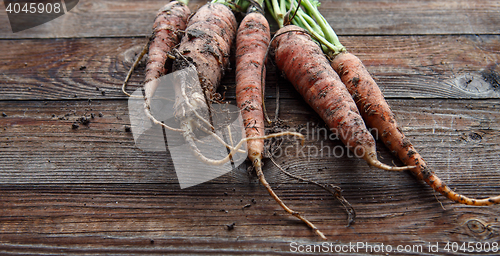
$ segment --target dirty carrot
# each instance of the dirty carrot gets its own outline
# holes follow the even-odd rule
[[[237,104],[240,109],[247,138],[255,138],[259,137],[263,139],[255,139],[247,141],[248,157],[254,167],[259,180],[280,206],[287,212],[303,221],[317,233],[321,238],[326,239],[322,232],[317,229],[312,223],[285,205],[281,199],[277,196],[265,178],[262,168],[262,163],[264,147],[264,141],[263,137],[265,134],[264,119],[264,115],[262,107],[262,93],[264,85],[261,78],[265,73],[265,59],[267,48],[271,38],[269,25],[263,14],[262,5],[264,0],[260,0],[253,4],[251,4],[245,17],[241,22],[237,32],[236,43],[236,98]],[[301,134],[290,132],[277,133],[272,136],[280,136],[291,135],[303,137]]]
[[[230,8],[224,5],[225,1],[214,1],[204,5],[190,18],[182,39],[178,48],[173,65],[174,70],[181,70],[188,67],[194,67],[197,72],[201,88],[194,88],[189,84],[175,85],[176,97],[174,116],[180,123],[180,129],[185,140],[195,155],[199,160],[208,164],[219,165],[230,160],[232,154],[236,149],[232,148],[231,154],[221,160],[215,160],[205,157],[196,146],[194,131],[198,128],[212,134],[214,129],[211,118],[211,105],[216,99],[215,93],[226,68],[229,64],[229,57],[232,43],[236,34],[237,24],[236,19]],[[206,114],[202,117],[199,113]],[[237,145],[241,146],[242,142]]]
[[[255,10],[246,14],[245,18],[242,20],[238,29],[236,40],[236,99],[238,107],[240,108],[247,137],[263,136],[265,134],[264,119],[262,108],[262,97],[261,92],[264,86],[261,82],[261,74],[262,66],[265,65],[264,61],[264,57],[270,38],[270,30],[268,22],[262,14]],[[253,163],[261,161],[264,148],[264,139],[248,141],[247,145],[249,158]]]
[[[317,9],[317,5],[313,5],[307,0],[303,0],[304,7],[312,20],[311,15],[320,25],[316,27],[324,28],[321,30],[310,29],[323,44],[325,52],[330,58],[332,67],[340,76],[345,85],[346,85],[365,121],[370,127],[374,128],[384,143],[391,151],[395,155],[406,165],[417,166],[410,170],[417,178],[424,181],[428,184],[436,191],[455,202],[468,205],[483,206],[500,203],[500,196],[493,197],[482,199],[473,199],[457,193],[450,189],[434,172],[427,164],[422,157],[416,150],[408,138],[403,134],[396,121],[395,116],[384,97],[379,87],[369,73],[359,58],[352,54],[346,51],[344,46],[340,43],[334,31],[321,15]],[[303,19],[297,19],[297,22],[306,28],[308,23]],[[320,34],[324,35],[322,38]]]
[[[234,38],[236,23],[234,16],[228,8],[220,4],[208,4],[203,7],[188,21],[190,13],[189,8],[183,3],[174,1],[161,8],[155,20],[153,36],[138,57],[128,74],[121,90],[127,95],[132,96],[125,91],[126,84],[133,70],[137,65],[144,54],[149,50],[144,89],[145,113],[154,123],[173,131],[181,132],[196,157],[209,164],[219,165],[229,161],[234,152],[245,152],[237,149],[246,141],[241,141],[237,147],[231,147],[212,131],[202,125],[213,129],[210,123],[197,112],[207,109],[208,101],[201,90],[197,90],[196,83],[189,84],[187,83],[174,85],[176,103],[174,107],[174,115],[180,123],[180,128],[173,128],[157,120],[151,112],[151,100],[160,83],[159,78],[166,74],[168,70],[168,58],[174,57],[174,52],[181,53],[178,59],[174,63],[177,71],[183,67],[194,66],[199,71],[207,71],[199,66],[207,65],[203,60],[215,59],[214,72],[219,73],[219,78],[228,61],[221,62],[219,56],[227,60],[231,43]],[[195,138],[193,132],[197,128],[204,131],[211,135],[218,141],[232,150],[230,154],[221,160],[214,160],[205,158],[194,143]],[[198,72],[199,80],[204,82],[204,87],[208,82],[214,89],[219,82],[207,79],[202,73]],[[173,47],[179,44],[181,32],[184,32],[187,43],[181,43],[181,50],[177,50]],[[195,45],[189,46],[191,40],[199,42],[211,51],[199,48]],[[214,49],[214,44],[212,38],[215,40],[224,39],[217,42],[223,45],[223,49]],[[207,17],[217,17],[222,15],[222,19],[207,19]],[[203,56],[201,61],[195,56]],[[185,53],[192,56],[184,56]]]
[[[168,70],[166,62],[167,62],[168,54],[179,42],[179,31],[186,29],[187,19],[191,13],[187,5],[181,2],[173,1],[161,9],[154,22],[153,29],[153,35],[150,40],[148,56],[149,56],[146,68],[146,72],[145,85],[157,79],[166,74]],[[151,96],[154,92],[158,84],[152,84],[149,86],[145,87],[146,100],[149,101]]]
[[[412,168],[412,166],[394,167],[381,163],[377,158],[374,138],[368,130],[351,96],[337,74],[332,68],[319,45],[315,43],[305,30],[293,25],[281,27],[275,35],[271,47],[277,67],[284,72],[286,77],[312,108],[316,111],[329,127],[356,156],[364,159],[368,164],[385,170],[400,171]],[[272,4],[269,4],[272,14],[279,24],[283,24],[283,11],[284,5],[279,5],[277,0],[273,0]]]
[[[402,133],[397,124],[395,117],[378,86],[359,59],[351,53],[344,52],[339,54],[332,60],[331,65],[340,75],[345,84],[347,85],[363,116],[368,125],[376,129],[381,139],[384,143],[391,151],[395,155],[405,164],[417,166],[410,171],[419,179],[423,180],[427,183],[436,191],[442,194],[449,199],[458,203],[470,205],[482,206],[496,204],[500,203],[500,196],[483,199],[473,199],[462,195],[451,190],[434,172],[427,164],[422,157],[416,150],[408,138]]]
[[[216,92],[225,71],[228,67],[231,48],[237,29],[236,19],[230,8],[230,4],[224,0],[216,0],[201,7],[190,19],[175,55],[173,66],[174,71],[184,69],[188,67],[194,67],[198,74],[197,80],[201,83],[199,89],[191,83],[187,83],[175,85],[176,99],[174,106],[174,117],[179,121],[181,133],[194,155],[199,160],[210,165],[220,165],[230,161],[235,152],[242,152],[238,149],[247,141],[275,137],[280,135],[273,135],[243,138],[238,144],[233,147],[227,144],[215,134],[212,118],[212,103],[218,101]],[[213,136],[230,150],[227,156],[219,160],[210,159],[202,154],[196,144],[194,132],[197,128]]]
[[[133,96],[125,91],[126,85],[134,69],[138,64],[147,51],[148,59],[146,69],[146,76],[144,84],[144,98],[145,102],[144,106],[146,115],[152,119],[156,123],[161,123],[152,116],[150,108],[151,106],[151,99],[159,84],[159,78],[168,73],[167,62],[169,53],[180,41],[180,32],[186,28],[188,18],[191,12],[187,5],[188,0],[182,1],[173,1],[160,8],[154,21],[152,36],[141,52],[129,71],[125,80],[122,86],[122,91],[127,95],[131,97]]]

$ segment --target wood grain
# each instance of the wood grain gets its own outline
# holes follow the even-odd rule
[[[342,41],[349,50],[359,56],[377,80],[387,98],[498,98],[500,94],[500,36],[459,36],[448,36],[342,37]],[[124,78],[137,53],[146,41],[145,39],[121,39],[107,38],[98,39],[0,40],[0,47],[6,50],[0,58],[0,88],[2,92],[0,99],[39,100],[74,99],[125,99],[120,89]],[[227,98],[234,98],[234,61],[221,86]],[[275,67],[270,65],[267,78],[269,97],[273,98],[275,94],[275,86],[281,78]],[[144,66],[140,66],[133,76],[128,90],[132,91],[138,88],[144,79]],[[295,97],[292,87],[287,83],[282,83],[282,97]]]
[[[9,26],[9,22],[7,14],[4,10],[4,5],[2,0],[0,16],[0,23],[8,25],[0,27],[0,38],[10,38],[14,39],[29,38],[54,38],[109,37],[125,37],[150,36],[152,31],[151,27],[158,10],[170,1],[150,0],[143,1],[123,0],[108,0],[104,1],[94,0],[88,1],[80,1],[71,11],[60,17],[52,21],[14,34]],[[192,10],[196,10],[206,2],[199,0],[191,0],[189,6]]]
[[[427,0],[405,1],[392,0],[386,1],[346,1],[337,0],[333,1],[321,1],[320,11],[327,16],[327,20],[339,35],[419,35],[442,34],[498,34],[500,31],[497,25],[499,21],[498,11],[500,7],[499,1],[469,1],[465,0],[451,1],[437,1]]]
[[[5,171],[0,174],[2,184],[161,184],[167,184],[179,189],[171,161],[165,153],[145,152],[135,147],[131,133],[125,130],[125,125],[129,125],[126,101],[100,101],[51,101],[23,102],[1,101],[0,107],[7,116],[0,119],[2,157],[0,163]],[[500,101],[446,100],[431,102],[427,100],[389,100],[403,130],[443,179],[464,193],[473,196],[493,195],[500,180],[498,172],[498,162],[500,119]],[[382,195],[387,187],[396,186],[396,193],[406,193],[406,184],[393,184],[392,178],[402,175],[370,169],[364,162],[341,153],[344,147],[338,140],[330,141],[331,134],[326,135],[322,129],[324,124],[301,99],[282,99],[282,111],[280,117],[292,128],[306,135],[307,143],[303,148],[289,141],[290,148],[276,151],[277,160],[292,172],[308,178],[329,183],[344,184],[358,183],[359,187],[378,185]],[[245,187],[249,180],[245,164],[229,174],[215,180],[221,184],[236,184],[240,187]],[[294,182],[269,165],[269,182]],[[95,115],[89,124],[73,129],[72,124],[83,115],[90,116]],[[379,143],[378,148],[384,162],[390,163],[394,159],[383,145]],[[319,152],[318,149],[331,150],[330,156],[325,152]],[[406,183],[419,184],[411,178]],[[290,109],[284,106],[297,106]]]
[[[122,253],[225,254],[278,254],[282,255],[290,251],[289,242],[297,242],[304,244],[322,244],[304,225],[282,212],[258,184],[238,187],[233,191],[234,184],[203,184],[195,189],[181,191],[164,184],[106,185],[64,185],[51,186],[29,185],[1,186],[1,198],[10,215],[2,217],[1,247],[3,251],[18,253],[24,252],[113,254]],[[426,246],[429,242],[462,241],[498,241],[498,228],[477,233],[478,229],[471,229],[471,223],[478,223],[499,225],[494,216],[498,216],[498,211],[493,208],[471,208],[444,203],[445,211],[430,192],[423,196],[419,184],[407,185],[406,193],[392,194],[394,188],[390,187],[383,193],[372,192],[381,186],[360,187],[356,184],[347,184],[343,186],[346,195],[358,212],[357,222],[351,227],[345,227],[345,215],[337,202],[317,188],[310,185],[288,184],[276,190],[288,204],[297,209],[301,209],[307,217],[322,229],[334,245],[345,244],[356,241],[390,245],[418,244]],[[225,226],[235,223],[235,228],[229,232]],[[358,193],[348,195],[351,190]],[[247,203],[252,206],[243,209]]]
[[[169,152],[146,152],[135,146],[132,134],[126,127],[130,124],[127,100],[119,89],[129,67],[147,39],[154,14],[165,1],[89,0],[80,2],[73,11],[54,21],[14,35],[8,26],[0,26],[0,229],[0,254],[9,255],[129,255],[133,254],[178,255],[297,255],[290,243],[321,246],[322,241],[302,223],[282,210],[260,184],[246,162],[227,174],[205,183],[181,191]],[[453,189],[468,196],[481,198],[500,194],[500,66],[499,2],[480,0],[425,1],[336,1],[322,1],[321,10],[338,33],[343,44],[362,59],[381,87],[402,129],[438,175]],[[411,252],[392,252],[388,255],[430,255],[429,246],[438,243],[442,254],[446,242],[500,242],[500,207],[468,207],[449,202],[406,172],[396,173],[371,169],[361,160],[347,156],[342,143],[321,132],[324,124],[269,62],[266,79],[266,102],[269,113],[274,113],[278,90],[282,125],[301,132],[308,137],[303,147],[290,140],[274,151],[277,162],[290,172],[321,183],[338,185],[357,213],[356,223],[346,228],[347,216],[341,205],[328,193],[313,185],[297,181],[280,172],[269,160],[265,160],[264,173],[277,194],[293,209],[301,212],[324,232],[332,246],[345,246],[359,242],[371,245],[411,246]],[[234,101],[234,64],[218,90],[227,100]],[[381,143],[377,143],[379,155],[383,163],[401,165]],[[128,91],[139,89],[144,79],[144,64],[133,75]],[[8,24],[6,13],[0,8],[0,23]],[[366,249],[344,254],[371,254]],[[203,2],[191,0],[190,6],[195,9]],[[77,121],[83,116],[89,119],[88,125]],[[466,254],[459,251],[446,254],[461,255]]]
[[[398,0],[354,1],[326,0],[321,2],[320,10],[339,35],[418,35],[441,34],[498,34],[500,19],[498,12],[500,5],[498,1],[478,0],[474,1],[464,0],[433,1],[427,0],[396,1]],[[150,0],[146,1],[118,0],[89,0],[81,2],[70,12],[50,22],[21,32],[13,33],[8,25],[9,23],[3,4],[0,13],[0,24],[8,24],[0,27],[0,38],[63,38],[86,37],[122,37],[149,36],[151,24],[158,9],[164,5],[166,1]],[[198,0],[190,0],[190,9],[195,10],[206,2]]]

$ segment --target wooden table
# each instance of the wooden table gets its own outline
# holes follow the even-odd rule
[[[246,169],[248,163],[217,179],[184,190],[180,189],[172,163],[165,152],[146,152],[135,147],[132,133],[125,128],[129,123],[127,99],[119,89],[133,58],[146,41],[157,9],[164,5],[165,1],[111,1],[83,0],[69,13],[51,22],[22,32],[12,33],[3,6],[0,15],[0,102],[0,254],[91,254],[260,255],[294,255],[312,245],[325,245],[332,251],[385,254],[390,245],[395,255],[398,248],[407,250],[404,254],[430,254],[429,247],[438,244],[440,253],[463,254],[456,246],[499,243],[500,237],[500,206],[472,207],[452,203],[406,172],[396,173],[369,168],[362,160],[346,157],[326,157],[319,155],[280,156],[276,160],[291,173],[313,180],[338,185],[357,212],[356,223],[346,228],[346,213],[336,199],[318,187],[289,178],[266,160],[264,170],[266,177],[279,196],[292,208],[300,211],[329,237],[326,244],[301,222],[284,212]],[[455,190],[468,196],[480,198],[500,194],[500,1],[470,0],[430,1],[390,1],[322,1],[321,10],[335,29],[344,45],[362,59],[381,87],[403,130],[437,174]],[[277,87],[280,93],[280,119],[291,128],[324,124],[271,64],[267,79],[267,100],[270,113],[274,113]],[[234,100],[234,68],[225,77],[221,91],[226,90],[226,100]],[[377,149],[384,163],[401,165],[380,142]],[[143,65],[132,76],[130,91],[140,87],[144,70]],[[341,142],[324,139],[307,141],[306,145],[342,146]],[[72,125],[79,117],[92,115],[90,123],[73,129]],[[204,1],[191,1],[193,11]],[[351,244],[373,247],[352,249]],[[234,230],[227,229],[234,222]]]

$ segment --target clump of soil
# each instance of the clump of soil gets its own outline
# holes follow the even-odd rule
[[[91,114],[91,117],[83,116],[79,117],[72,125],[72,129],[77,129],[82,125],[88,126],[90,123],[92,118],[94,118]]]
[[[499,90],[500,88],[500,75],[492,68],[484,70],[481,73],[482,76],[484,81],[488,82],[495,90]]]
[[[230,231],[234,229],[235,225],[234,221],[232,224],[226,225],[228,231]]]

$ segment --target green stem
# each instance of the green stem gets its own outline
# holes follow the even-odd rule
[[[294,24],[307,30],[316,40],[322,44],[323,51],[328,55],[332,56],[346,50],[344,46],[340,42],[334,30],[318,10],[319,2],[315,2],[315,0],[302,0],[301,3],[302,8],[298,10],[292,22]],[[298,5],[298,0],[281,0],[279,5],[277,0],[272,0],[270,4],[268,0],[266,0],[269,9],[274,11],[275,14],[278,12],[278,15],[273,15],[275,19],[282,28],[283,24],[283,13],[283,9],[294,7]]]
[[[304,28],[309,31],[310,35],[311,33],[313,37],[314,38],[319,41],[322,45],[323,51],[326,52],[330,50],[331,49],[338,52],[339,48],[329,42],[324,36],[310,26],[309,23],[303,21],[303,27],[301,28]],[[303,19],[302,15],[301,17],[300,15],[299,18]]]
[[[236,0],[235,3],[239,6],[242,11],[245,10],[246,10],[247,13],[256,12],[262,12],[264,8],[264,0],[255,0],[251,2],[246,0]]]
[[[278,0],[271,0],[272,11],[274,19],[275,19],[281,29],[284,25],[284,15],[279,5]]]
[[[266,5],[268,9],[269,14],[276,20],[274,12],[272,5],[272,4],[269,0],[265,0]]]
[[[190,0],[177,0],[177,1],[182,3],[186,5],[188,5],[189,1]]]
[[[225,5],[226,6],[232,10],[235,11],[240,12],[242,11],[236,3],[230,0],[212,0],[211,2],[212,4],[216,3]]]
[[[256,1],[260,6],[261,7],[263,8],[264,6],[264,0],[256,0]]]
[[[283,17],[284,19],[284,15],[287,13],[286,4],[286,0],[280,0],[280,10],[283,15]]]
[[[293,18],[292,23],[300,20],[300,24],[304,25],[296,25],[303,28],[305,26],[303,22],[305,20],[306,23],[317,33],[324,37],[324,35],[322,29],[316,24],[315,20],[306,14],[304,12],[301,8],[299,8],[296,13],[296,17],[298,17],[298,19]],[[290,8],[294,8],[293,12],[294,10],[295,12],[296,5],[298,4],[296,0],[292,0],[293,2],[287,4],[287,8],[290,9]]]

